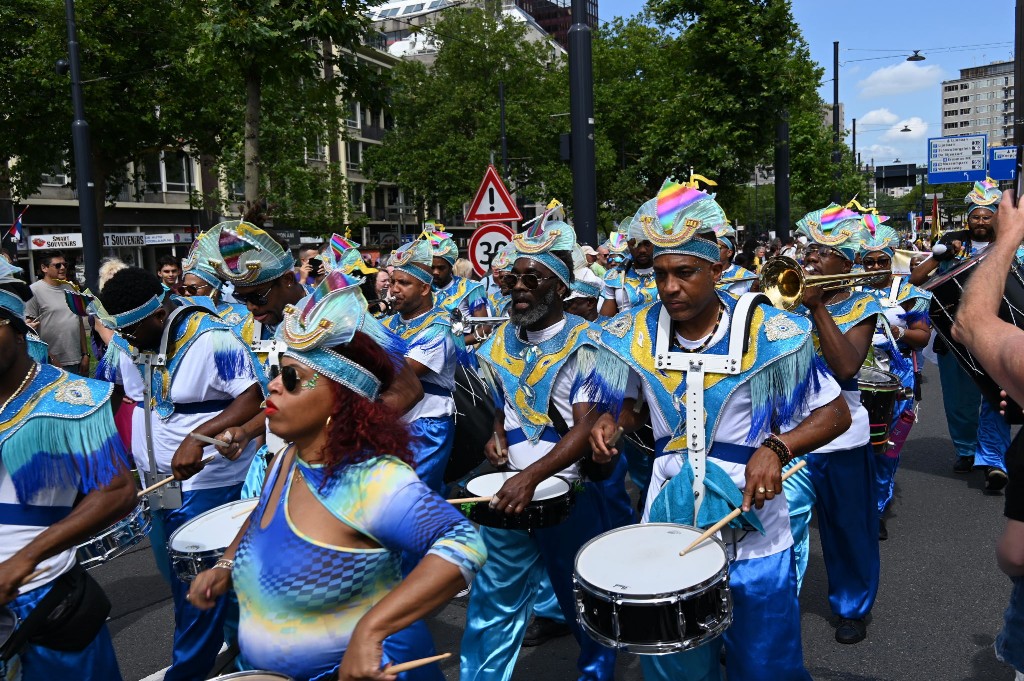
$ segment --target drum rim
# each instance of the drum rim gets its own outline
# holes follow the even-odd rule
[[[254,498],[238,500],[223,504],[207,511],[187,521],[183,524],[170,535],[167,540],[167,549],[172,552],[172,544],[180,532],[194,523],[207,516],[226,508],[248,503],[253,505],[254,511],[259,502],[259,496]],[[198,552],[187,552],[191,555]]]
[[[261,675],[270,675],[275,679],[282,681],[294,681],[293,678],[284,674],[267,670],[246,670],[231,673],[215,677],[212,677],[210,681],[220,681],[250,677]]]
[[[864,366],[859,371],[857,377],[858,386],[861,391],[885,392],[896,391],[902,388],[902,383],[897,375],[891,372],[876,367]],[[867,371],[881,373],[886,376],[891,380],[887,383],[867,383],[866,386],[862,384],[861,372]]]
[[[635,527],[654,527],[658,526],[681,527],[697,532],[698,536],[704,532],[693,526],[677,523],[656,522],[636,524],[615,528],[593,538],[580,547],[574,560],[573,569],[573,580],[585,591],[607,602],[646,604],[673,603],[706,589],[728,579],[729,569],[728,551],[723,541],[714,536],[707,538],[719,546],[725,559],[723,566],[710,577],[681,591],[650,594],[624,594],[606,589],[595,585],[581,576],[579,570],[579,561],[585,550],[592,544],[608,535]]]

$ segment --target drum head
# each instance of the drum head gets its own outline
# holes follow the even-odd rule
[[[466,487],[467,491],[475,496],[491,496],[498,492],[507,480],[517,474],[517,471],[489,473],[473,478],[467,482]],[[565,495],[569,492],[570,486],[568,482],[558,477],[552,477],[544,480],[536,488],[533,497],[533,501],[541,501]]]
[[[210,681],[221,681],[237,679],[243,679],[246,681],[293,681],[292,677],[272,672],[254,670],[252,671],[243,671],[215,677]]]
[[[579,578],[599,589],[625,596],[649,596],[682,592],[715,576],[727,565],[726,552],[719,541],[706,541],[682,557],[678,554],[702,534],[697,528],[667,523],[652,523],[643,525],[633,525],[613,530],[597,537],[581,548],[576,559],[576,573]]]
[[[896,375],[886,371],[871,367],[862,367],[858,375],[857,379],[859,387],[863,390],[895,390],[901,386],[900,380]]]
[[[229,503],[206,512],[187,522],[172,534],[168,543],[169,548],[178,552],[187,553],[225,549],[235,537],[248,516],[258,503],[259,499],[253,498]]]

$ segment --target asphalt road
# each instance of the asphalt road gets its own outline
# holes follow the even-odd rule
[[[816,531],[812,535],[812,554],[801,599],[804,655],[811,676],[821,681],[1010,681],[1014,676],[1012,669],[996,660],[992,647],[1010,591],[1010,582],[995,566],[994,547],[1002,527],[1002,496],[984,495],[981,472],[956,476],[951,470],[953,451],[946,428],[936,368],[927,366],[922,413],[904,449],[889,525],[890,540],[881,543],[882,580],[867,639],[856,646],[836,644],[826,596],[826,578]],[[160,672],[169,664],[173,619],[169,589],[158,574],[147,543],[93,571],[114,602],[110,625],[125,681],[162,677]],[[575,678],[576,643],[568,636],[522,652],[513,681],[555,681]],[[430,622],[438,649],[457,653],[467,607],[464,599],[454,601]],[[638,661],[634,655],[621,654],[617,678],[626,681],[642,679]],[[457,656],[442,665],[448,679],[458,679]]]

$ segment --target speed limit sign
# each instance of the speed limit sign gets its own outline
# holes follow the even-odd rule
[[[469,254],[470,260],[475,270],[481,277],[485,276],[492,260],[502,248],[512,240],[513,232],[509,226],[501,223],[488,223],[480,226],[473,233],[469,242]]]

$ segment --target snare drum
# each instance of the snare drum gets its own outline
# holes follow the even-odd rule
[[[894,410],[897,400],[903,396],[903,387],[900,380],[895,374],[871,367],[862,367],[857,379],[861,395],[861,401],[868,413],[870,430],[870,442],[876,453],[883,453],[888,449],[890,427],[894,417]]]
[[[273,672],[254,670],[250,671],[243,671],[215,677],[210,681],[220,681],[236,679],[243,679],[246,681],[295,681],[292,677]]]
[[[532,501],[521,514],[507,514],[503,511],[492,509],[488,503],[480,502],[465,505],[464,511],[470,520],[481,525],[503,529],[519,529],[526,530],[546,528],[562,523],[568,518],[574,505],[576,491],[571,483],[562,478],[555,476],[542,481],[535,489]],[[498,492],[507,480],[518,473],[514,471],[483,474],[470,479],[458,496],[474,497],[492,496]]]
[[[259,502],[258,497],[229,503],[210,510],[185,523],[172,534],[168,542],[168,549],[172,571],[182,582],[190,582],[201,572],[212,567],[223,555],[226,549],[235,538],[247,518]]]
[[[76,551],[76,561],[85,568],[90,569],[113,559],[139,543],[149,534],[151,527],[151,516],[148,499],[143,497],[139,505],[127,516],[100,534],[77,546]]]
[[[0,652],[3,652],[5,648],[20,625],[20,621],[16,613],[9,607],[5,605],[0,605]],[[4,662],[0,662],[1,669]]]
[[[633,653],[658,655],[693,649],[721,635],[732,622],[732,604],[728,581],[728,563],[725,545],[713,536],[682,557],[678,553],[703,533],[694,527],[667,523],[650,523],[623,527],[604,533],[585,544],[576,555],[573,580],[578,623],[589,636],[606,647],[626,650]]]

